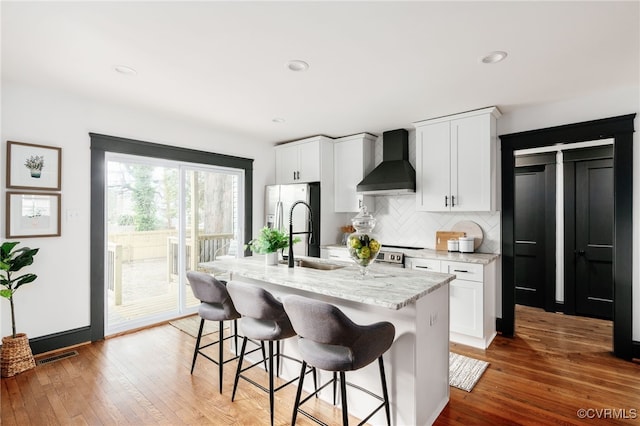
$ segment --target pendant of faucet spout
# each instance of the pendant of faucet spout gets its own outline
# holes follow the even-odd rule
[[[312,210],[310,205],[304,201],[299,200],[299,201],[294,202],[290,209],[289,224],[289,244],[288,265],[289,269],[294,267],[293,241],[294,232],[293,229],[293,213],[294,209],[297,205],[301,204],[306,206],[309,212],[309,225],[310,223],[309,231],[299,232],[295,232],[295,234],[309,234],[309,241],[311,244],[312,238],[313,221],[312,214]]]
[[[305,205],[309,211],[309,220],[311,223],[312,219],[312,210],[310,205],[304,201],[300,200],[295,202],[294,203],[290,209],[290,211],[289,222],[291,226],[293,222],[293,212],[295,207],[299,204]]]

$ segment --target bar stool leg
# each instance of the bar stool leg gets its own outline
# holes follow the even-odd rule
[[[232,395],[232,403],[234,400],[235,396],[239,379],[242,367],[243,357],[244,359],[245,350],[247,342],[247,337],[244,337],[242,347],[235,377],[233,390]]]
[[[235,356],[238,356],[238,330],[237,319],[234,319],[234,344]]]
[[[199,349],[205,320],[203,319],[205,318],[201,318],[201,319],[198,336],[197,337],[194,353],[192,363],[191,370],[191,374],[193,374],[194,369]]]
[[[334,407],[336,404],[337,386],[337,381],[338,383],[337,377],[337,373],[335,372],[333,372],[333,403]]]
[[[270,371],[267,366],[267,361],[265,349],[264,341],[261,341],[261,347],[263,359],[265,371]]]
[[[219,349],[219,356],[218,360],[219,374],[219,392],[222,393],[223,371],[224,363],[223,359],[224,355],[223,350],[223,343],[224,341],[223,336],[224,332],[223,331],[223,321],[219,321],[219,331],[218,329],[219,339],[218,343]]]
[[[306,361],[303,361],[300,373],[300,377],[297,390],[294,406],[291,425],[294,426],[296,422],[297,415],[301,396],[306,369],[307,365]],[[314,382],[315,380],[315,367],[314,369]],[[317,389],[317,383],[316,385],[316,391]]]
[[[275,425],[274,424],[274,381],[273,358],[273,341],[268,341],[269,359],[269,393],[270,415],[270,422],[271,426]]]
[[[378,359],[379,363],[380,373],[382,385],[383,394],[385,410],[386,413],[387,425],[390,426],[391,422],[390,421],[390,417],[389,400],[385,373],[383,359],[381,355]]]
[[[347,402],[346,387],[346,383],[345,372],[340,371],[340,386],[342,405],[342,412],[343,426],[348,426],[348,411]]]

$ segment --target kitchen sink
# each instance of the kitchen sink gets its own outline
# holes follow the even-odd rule
[[[294,261],[296,267],[308,268],[312,269],[321,270],[334,270],[343,268],[347,265],[342,265],[330,263],[320,262],[304,259],[299,259]],[[287,264],[287,261],[282,261],[281,263]]]

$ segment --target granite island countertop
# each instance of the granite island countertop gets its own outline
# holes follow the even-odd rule
[[[452,281],[456,275],[431,272],[417,272],[407,269],[387,266],[374,263],[369,267],[368,275],[363,279],[359,278],[359,269],[354,263],[306,257],[300,258],[322,263],[344,265],[343,269],[323,270],[301,267],[290,268],[285,264],[266,266],[263,255],[243,258],[218,260],[199,264],[207,271],[228,271],[233,275],[342,299],[355,302],[397,310],[414,302]]]

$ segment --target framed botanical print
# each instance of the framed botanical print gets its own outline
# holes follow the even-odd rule
[[[27,189],[61,191],[61,148],[49,146],[23,143],[19,142],[8,141],[6,158],[7,164],[7,177],[6,175],[7,188],[18,189]]]
[[[6,238],[48,237],[61,236],[61,194],[55,193],[17,192],[7,191],[6,196]]]

